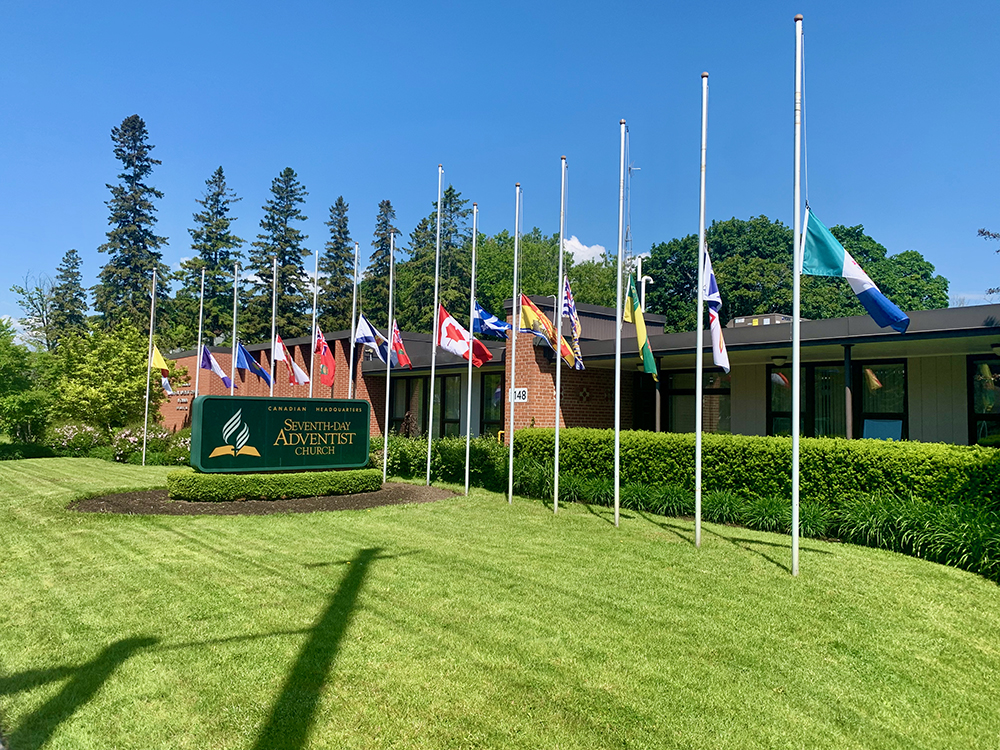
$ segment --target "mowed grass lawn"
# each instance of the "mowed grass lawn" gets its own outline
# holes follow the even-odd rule
[[[692,523],[626,512],[615,530],[607,510],[566,504],[555,518],[547,506],[481,491],[439,502],[362,511],[252,517],[147,517],[74,513],[64,508],[77,495],[162,486],[167,469],[131,467],[80,459],[45,459],[0,463],[0,730],[12,750],[43,748],[278,748],[995,748],[1000,746],[1000,588],[974,575],[883,551],[804,540],[799,579],[788,575],[789,538],[706,524],[703,547],[694,549]]]

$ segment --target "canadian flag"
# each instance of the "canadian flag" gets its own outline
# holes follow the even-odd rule
[[[454,354],[468,360],[471,340],[472,358],[472,364],[477,367],[481,367],[485,363],[492,360],[492,355],[484,344],[472,337],[468,330],[461,326],[445,309],[443,305],[439,305],[438,336],[437,345]]]
[[[287,350],[280,336],[277,334],[274,355],[274,361],[284,361],[289,370],[289,383],[293,385],[303,385],[309,383],[309,377],[297,364]]]

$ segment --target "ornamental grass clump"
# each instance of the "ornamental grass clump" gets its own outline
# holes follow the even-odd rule
[[[673,484],[657,485],[650,500],[650,511],[663,516],[688,516],[694,514],[694,493],[679,485]]]
[[[751,497],[745,507],[743,523],[748,527],[756,530],[783,533],[790,533],[791,525],[791,499],[779,496],[766,496],[764,497]]]
[[[744,522],[746,503],[742,496],[732,491],[726,490],[714,490],[704,493],[702,500],[702,516],[705,521],[724,524],[740,524]]]

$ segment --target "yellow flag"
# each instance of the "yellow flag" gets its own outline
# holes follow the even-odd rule
[[[167,362],[163,357],[156,346],[154,344],[152,358],[150,366],[151,368],[160,369],[165,376],[170,367]]]

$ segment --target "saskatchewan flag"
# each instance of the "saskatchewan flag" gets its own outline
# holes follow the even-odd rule
[[[803,253],[802,274],[807,275],[842,277],[847,279],[858,300],[876,323],[883,328],[889,326],[901,333],[905,333],[910,322],[909,318],[882,293],[867,274],[826,227],[807,208],[803,236]]]
[[[628,290],[625,303],[624,320],[635,324],[638,346],[643,362],[643,371],[653,376],[654,381],[658,381],[657,368],[648,339],[640,304],[640,300],[636,288],[634,276],[630,274]]]

